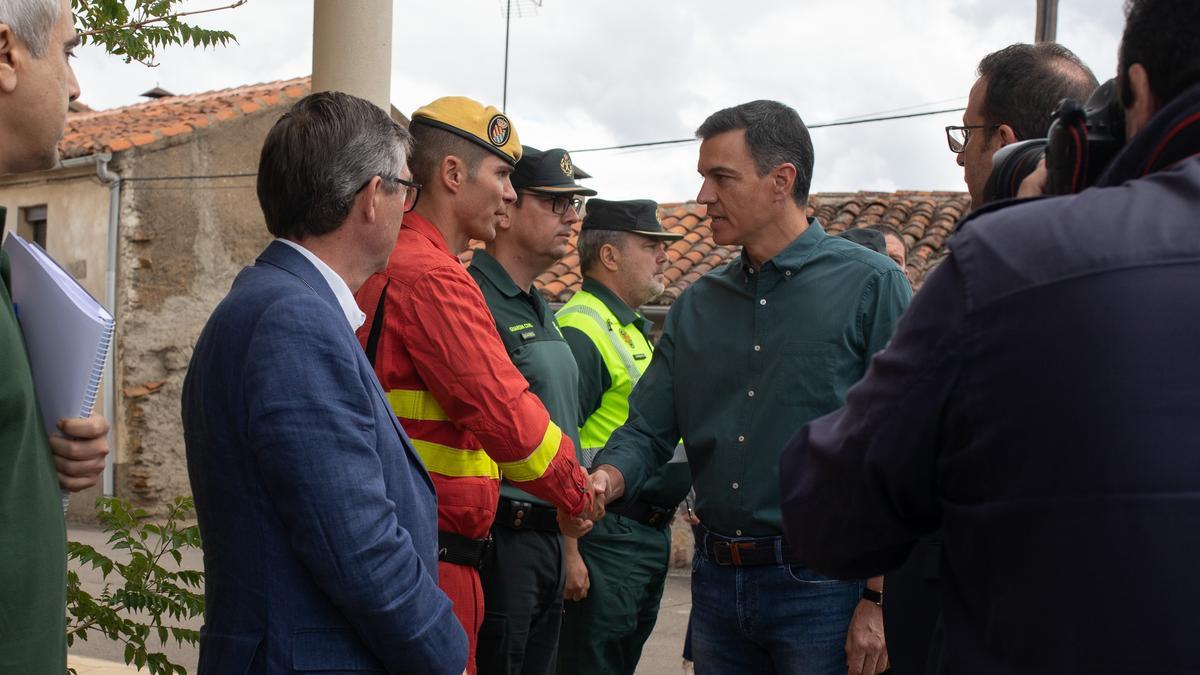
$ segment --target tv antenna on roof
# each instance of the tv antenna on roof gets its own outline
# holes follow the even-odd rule
[[[511,19],[514,15],[518,18],[537,15],[537,10],[541,7],[543,0],[500,0],[506,24],[505,37],[504,67],[502,105],[502,111],[506,113],[509,51],[509,39]]]

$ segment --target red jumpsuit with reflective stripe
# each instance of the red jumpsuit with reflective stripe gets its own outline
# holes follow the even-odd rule
[[[375,370],[397,416],[429,471],[437,492],[439,529],[476,539],[485,538],[493,522],[498,499],[499,473],[521,488],[577,515],[589,506],[586,473],[578,466],[572,441],[551,422],[548,412],[509,359],[479,288],[433,224],[415,213],[408,213],[385,272],[374,274],[359,290],[355,297],[368,318],[357,334],[365,347],[381,295],[386,303],[376,353]],[[476,637],[483,615],[483,597],[476,569],[439,561],[439,585],[450,598],[470,640],[470,669],[473,674]]]

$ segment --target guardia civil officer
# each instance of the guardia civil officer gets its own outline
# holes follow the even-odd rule
[[[553,423],[579,447],[578,376],[574,358],[545,299],[533,285],[535,278],[565,255],[582,206],[580,197],[597,194],[575,182],[576,171],[566,150],[543,150],[524,145],[511,179],[517,197],[497,226],[494,239],[475,251],[469,273],[480,288],[508,357],[546,408]],[[480,632],[476,664],[481,675],[548,674],[554,671],[563,603],[563,545],[553,505],[506,478],[501,482],[495,523],[492,528],[493,546],[480,573],[486,610]]]
[[[630,394],[652,359],[651,322],[636,309],[662,295],[667,244],[683,236],[665,231],[657,217],[657,204],[650,200],[614,201],[591,199],[577,242],[584,285],[558,313],[558,321],[579,366],[582,463],[586,468],[611,435],[628,417]],[[633,673],[657,618],[670,555],[670,525],[674,510],[688,492],[692,478],[682,451],[675,460],[656,470],[635,501],[613,505],[591,532],[577,542],[567,539],[566,602],[558,671],[564,675]]]

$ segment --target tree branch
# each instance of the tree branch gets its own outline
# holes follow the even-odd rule
[[[80,38],[122,30],[137,30],[147,25],[167,21],[181,17],[201,14],[237,8],[249,0],[236,0],[231,4],[219,7],[177,13],[160,17],[132,22],[121,26],[114,26],[102,29],[79,33]]]

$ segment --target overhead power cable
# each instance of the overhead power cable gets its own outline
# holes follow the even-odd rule
[[[809,130],[813,129],[852,125],[927,116],[964,111],[964,107],[904,114],[835,121],[806,125]],[[642,148],[697,142],[698,138],[678,139],[635,143],[600,147],[569,150],[572,154],[593,152]]]

